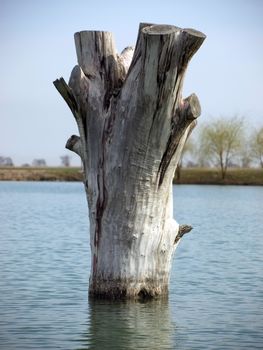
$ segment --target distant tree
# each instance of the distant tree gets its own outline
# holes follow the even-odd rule
[[[263,169],[263,128],[262,126],[259,130],[255,130],[252,135],[250,144],[251,146],[251,153],[253,157],[257,162],[258,160],[260,165]]]
[[[70,156],[68,155],[64,155],[60,157],[62,165],[62,166],[67,167],[71,166],[70,165]]]
[[[10,157],[7,157],[5,158],[6,166],[14,166],[12,159]]]
[[[5,166],[10,167],[14,166],[12,159],[10,157],[6,157],[0,156],[0,166],[4,166],[5,168]]]
[[[220,118],[210,122],[203,127],[201,133],[200,144],[201,142],[200,152],[203,158],[220,168],[221,172],[222,179],[225,179],[226,173],[231,161],[232,163],[236,157],[237,158],[244,142],[243,119],[236,117],[234,117],[229,119],[225,118]]]
[[[211,167],[211,162],[209,158],[208,158],[206,153],[202,144],[199,139],[199,146],[197,150],[198,150],[197,157],[197,163],[198,167],[203,168],[207,168]]]
[[[196,167],[203,168],[208,168],[212,166],[210,159],[207,155],[206,151],[204,149],[204,143],[202,140],[203,128],[206,126],[202,125],[197,132],[195,140],[195,146],[193,152],[193,158],[195,162]]]
[[[249,142],[245,142],[240,152],[240,156],[241,166],[243,168],[249,168],[251,164],[252,160],[251,147],[249,146]]]
[[[181,174],[181,169],[183,166],[184,159],[185,159],[187,155],[191,155],[193,153],[194,149],[194,145],[192,141],[188,138],[185,144],[181,154],[181,158],[179,162],[178,163],[176,170],[176,179],[179,180],[180,180]]]
[[[45,159],[34,159],[32,163],[32,166],[37,167],[44,167],[46,166],[46,162]]]

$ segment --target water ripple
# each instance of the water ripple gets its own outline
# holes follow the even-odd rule
[[[88,284],[90,261],[87,210],[85,197],[82,185],[78,183],[18,183],[1,182],[0,187],[0,218],[1,222],[0,233],[0,348],[5,350],[22,349],[186,349],[261,349],[263,345],[263,283],[262,268],[263,264],[262,211],[263,187],[179,186],[174,188],[174,214],[179,222],[193,224],[194,230],[183,238],[176,252],[171,277],[169,300],[146,303],[113,303],[88,300]]]

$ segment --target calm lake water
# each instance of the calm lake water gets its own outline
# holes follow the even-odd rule
[[[146,303],[125,303],[93,302],[88,300],[88,283],[90,263],[87,207],[82,183],[33,183],[0,182],[0,349],[91,349],[95,350],[118,349],[263,349],[263,187],[174,186],[174,215],[178,222],[192,224],[195,229],[183,238],[174,256],[169,300]]]

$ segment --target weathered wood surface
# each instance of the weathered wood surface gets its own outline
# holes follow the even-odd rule
[[[79,155],[83,163],[85,175],[85,186],[89,208],[90,238],[92,257],[92,269],[90,279],[90,295],[110,298],[152,296],[167,294],[172,255],[181,237],[178,224],[173,218],[172,187],[173,175],[186,139],[201,112],[198,98],[194,94],[185,99],[182,98],[182,84],[188,62],[204,41],[205,35],[192,29],[181,29],[174,26],[162,25],[141,24],[134,53],[132,48],[126,48],[121,55],[117,55],[111,33],[96,31],[84,31],[74,34],[78,61],[78,65],[74,67],[68,85],[62,77],[54,82],[57,89],[65,100],[75,117],[79,131],[79,136],[73,135],[68,141],[66,147]]]

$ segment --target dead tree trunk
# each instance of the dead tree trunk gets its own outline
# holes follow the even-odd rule
[[[72,135],[65,146],[80,156],[84,165],[85,186],[89,209],[90,231],[90,240],[92,256],[92,266],[89,291],[92,296],[111,298],[132,298],[167,294],[172,255],[182,235],[191,229],[184,225],[181,230],[173,218],[172,183],[174,172],[187,136],[200,114],[200,105],[195,94],[183,100],[181,92],[184,74],[189,61],[205,39],[205,35],[192,29],[182,29],[168,25],[141,24],[133,57],[131,48],[125,49],[121,55],[117,55],[111,33],[96,31],[84,31],[74,34],[78,61],[78,65],[73,68],[68,86],[62,78],[55,81],[55,86],[69,106],[76,120],[80,136]]]

